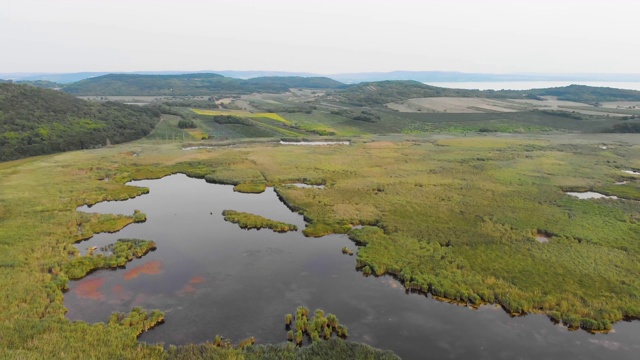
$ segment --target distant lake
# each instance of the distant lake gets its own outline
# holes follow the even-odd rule
[[[142,335],[139,340],[150,343],[183,344],[210,341],[217,335],[225,336],[236,342],[253,335],[259,344],[285,342],[284,316],[300,305],[333,313],[348,327],[349,339],[393,351],[405,359],[636,359],[640,350],[640,321],[615,323],[611,334],[590,334],[584,331],[569,331],[540,314],[512,318],[498,306],[483,306],[478,309],[441,302],[420,294],[407,294],[401,284],[390,276],[366,277],[355,269],[357,257],[341,254],[342,247],[358,249],[345,235],[331,235],[320,238],[305,238],[301,232],[305,225],[303,217],[290,211],[278,198],[272,187],[261,194],[244,194],[233,192],[233,186],[212,184],[182,175],[172,175],[159,180],[134,181],[129,185],[149,187],[149,194],[125,201],[100,203],[90,208],[81,206],[80,211],[130,214],[137,208],[147,214],[148,222],[130,225],[115,234],[99,234],[77,246],[83,250],[91,246],[101,247],[122,238],[141,238],[156,241],[157,250],[127,264],[126,269],[96,271],[78,281],[71,281],[63,299],[68,319],[92,322],[107,322],[112,311],[128,312],[134,306],[165,311],[165,323]],[[237,225],[224,221],[221,212],[226,209],[249,212],[297,225],[298,231],[280,234],[267,230],[242,230]],[[330,191],[326,189],[306,188],[299,191]]]
[[[640,91],[640,82],[624,82],[570,81],[517,81],[513,82],[429,82],[424,84],[447,88],[469,89],[488,90],[524,90],[544,88],[561,87],[574,84],[591,86],[596,87],[609,87],[614,88],[636,90]]]

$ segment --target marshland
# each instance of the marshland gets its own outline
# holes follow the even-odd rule
[[[331,90],[290,90],[275,94],[243,94],[221,99],[186,97],[165,99],[142,110],[124,106],[125,111],[155,118],[156,124],[141,140],[119,144],[121,138],[81,150],[0,162],[1,267],[4,290],[2,354],[12,358],[33,354],[56,357],[62,347],[70,354],[86,357],[133,358],[192,358],[204,353],[219,357],[317,356],[332,348],[337,357],[395,358],[391,351],[402,358],[422,358],[426,348],[435,357],[583,357],[632,358],[637,348],[640,284],[636,279],[639,269],[640,141],[636,134],[638,110],[562,101],[587,101],[596,90],[568,87],[565,100],[552,99],[547,94],[515,104],[507,97],[524,94],[448,90],[407,82],[386,82]],[[345,340],[342,328],[323,326],[323,316],[318,316],[319,330],[309,331],[313,313],[297,325],[291,310],[300,307],[330,311],[349,331]],[[10,156],[46,130],[44,125],[23,138],[5,131]],[[465,105],[461,96],[476,96],[464,113],[451,113],[437,106]],[[48,96],[30,88],[12,92],[10,96]],[[638,94],[605,90],[610,101]],[[81,103],[97,113],[121,107]],[[56,98],[73,109],[76,100],[56,93]],[[105,118],[96,118],[88,127],[102,130]],[[514,106],[514,111],[487,110],[489,106]],[[292,314],[289,331],[281,319],[286,313]],[[43,134],[38,150],[51,150]],[[127,128],[121,123],[105,133],[114,134]],[[433,91],[453,99],[433,98]],[[393,103],[408,107],[395,112]]]
[[[12,247],[13,260],[4,254],[3,269],[26,268],[23,288],[34,290],[60,279],[69,254],[83,253],[88,246],[100,248],[123,238],[153,239],[158,249],[126,265],[126,269],[95,271],[82,280],[69,282],[66,295],[53,286],[42,299],[11,311],[28,321],[30,313],[44,315],[48,325],[35,337],[80,338],[99,333],[92,344],[129,333],[129,342],[111,350],[117,355],[135,348],[149,355],[161,351],[154,343],[185,344],[210,341],[218,334],[236,342],[254,335],[258,343],[282,342],[282,314],[300,305],[331,310],[349,329],[349,339],[388,349],[410,359],[422,352],[422,338],[441,339],[443,356],[455,345],[461,354],[473,352],[476,346],[493,346],[515,356],[523,351],[539,354],[590,354],[626,358],[635,348],[638,322],[619,322],[637,316],[635,277],[638,248],[633,239],[637,231],[638,202],[619,199],[577,199],[562,190],[584,188],[628,198],[637,190],[637,176],[620,170],[640,169],[635,136],[606,135],[604,140],[617,146],[602,151],[603,136],[495,135],[471,137],[407,137],[403,142],[363,138],[350,146],[291,147],[268,144],[182,152],[180,144],[143,142],[101,149],[2,163],[3,197],[3,233],[31,240]],[[165,323],[141,335],[142,345],[135,346],[137,330],[107,324],[112,312],[127,312],[135,306],[163,311]],[[223,220],[222,211],[232,209],[296,225],[299,231],[282,234],[240,228]],[[233,186],[208,183],[201,179],[211,174],[232,183],[248,183],[261,177],[268,186],[262,194],[234,193]],[[113,214],[133,214],[135,209],[146,215],[145,223],[120,222],[102,223],[89,220]],[[285,185],[302,178],[322,180],[326,188],[301,188]],[[339,235],[306,238],[300,230],[322,229]],[[78,223],[86,234],[110,231],[78,243]],[[39,209],[33,219],[13,216],[22,209]],[[586,331],[566,331],[580,326],[588,330],[617,330],[612,333],[591,335]],[[341,255],[342,247],[357,248],[355,257]],[[430,299],[431,295],[469,306],[454,305]],[[550,236],[545,244],[535,240],[541,230]],[[124,185],[129,180],[158,178],[175,173],[188,174],[135,182]],[[83,282],[95,283],[104,279],[83,293]],[[40,341],[39,351],[54,351]],[[34,186],[46,177],[48,187]],[[63,326],[67,319],[99,324],[76,322]],[[12,331],[15,341],[25,335]],[[46,263],[47,272],[35,277]],[[26,250],[30,257],[16,256]],[[611,186],[624,179],[628,184]],[[474,341],[458,342],[461,336]]]

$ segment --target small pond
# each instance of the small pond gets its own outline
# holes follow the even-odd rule
[[[440,302],[424,295],[405,293],[402,285],[391,277],[365,277],[355,270],[356,257],[342,254],[342,247],[358,250],[345,235],[333,235],[320,238],[306,238],[300,233],[305,224],[301,215],[290,212],[270,187],[262,195],[234,193],[231,186],[211,184],[181,175],[172,175],[159,180],[137,181],[129,184],[149,187],[151,193],[127,201],[100,203],[80,211],[131,214],[135,208],[147,214],[148,222],[131,225],[114,234],[99,234],[77,246],[82,249],[114,243],[118,238],[142,238],[156,241],[157,250],[127,264],[126,269],[96,271],[82,280],[70,282],[64,301],[69,319],[91,322],[106,322],[113,311],[129,312],[134,305],[166,312],[166,322],[140,337],[143,342],[173,344],[198,343],[213,339],[219,333],[235,342],[253,335],[259,344],[285,342],[284,315],[301,305],[334,313],[349,330],[349,339],[392,350],[405,359],[470,359],[636,359],[640,350],[640,322],[621,322],[614,325],[614,333],[593,335],[583,331],[569,331],[541,315],[511,317],[497,306],[484,306],[477,309]],[[280,234],[267,230],[242,230],[236,225],[224,221],[221,212],[226,209],[244,211],[297,225],[300,231]],[[325,191],[316,189],[301,189],[298,191]]]
[[[608,196],[600,193],[588,191],[586,192],[566,192],[566,194],[572,196],[576,197],[580,199],[596,199],[603,198],[614,199],[618,199],[618,197],[616,196]]]

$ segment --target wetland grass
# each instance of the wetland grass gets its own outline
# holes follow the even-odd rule
[[[256,194],[263,193],[266,189],[266,184],[262,183],[243,183],[234,186],[233,190],[237,192],[243,193]]]
[[[271,231],[282,233],[290,231],[297,231],[297,226],[292,224],[276,221],[260,216],[244,212],[240,212],[232,210],[224,210],[222,214],[225,220],[239,225],[240,228],[245,229],[255,229],[259,230],[265,228],[273,230]]]
[[[543,313],[568,324],[590,330],[605,330],[618,320],[640,318],[640,243],[640,203],[633,201],[602,199],[586,201],[570,198],[561,191],[566,187],[585,187],[597,190],[619,181],[621,169],[640,169],[637,138],[624,135],[604,135],[598,137],[510,136],[509,142],[492,135],[443,141],[427,138],[422,141],[360,142],[348,147],[288,147],[256,144],[201,152],[183,152],[178,145],[139,142],[100,149],[51,155],[0,164],[0,240],[0,306],[4,321],[0,323],[0,358],[56,358],[63,347],[68,357],[145,359],[178,358],[202,349],[195,345],[166,350],[159,346],[136,342],[137,330],[123,325],[89,324],[65,320],[62,302],[64,279],[61,275],[76,252],[73,243],[99,232],[115,231],[133,222],[133,217],[77,213],[76,207],[105,200],[122,200],[140,195],[149,190],[124,185],[128,180],[157,178],[179,172],[213,181],[235,184],[251,182],[278,183],[278,179],[304,178],[323,179],[329,186],[321,191],[278,186],[277,192],[287,205],[301,212],[310,223],[310,235],[345,232],[358,244],[357,263],[365,273],[394,275],[414,289],[465,302],[501,304],[510,313]],[[231,350],[226,356],[257,358],[257,345],[243,350]],[[543,245],[534,240],[538,229],[554,234],[553,240]],[[619,145],[603,151],[592,145],[602,143],[602,136]],[[280,354],[299,354],[298,350],[280,346],[271,351]],[[624,192],[638,192],[639,182],[629,182]],[[351,230],[350,224],[376,225]],[[347,354],[352,345],[335,345]],[[108,173],[110,181],[99,181]],[[126,155],[134,150],[139,156]]]

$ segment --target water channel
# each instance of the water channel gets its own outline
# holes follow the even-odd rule
[[[134,306],[165,311],[166,322],[141,336],[140,341],[152,343],[181,344],[205,342],[220,334],[235,342],[254,335],[258,344],[285,342],[284,315],[301,305],[335,314],[349,330],[349,339],[392,351],[406,359],[456,359],[472,357],[476,359],[595,359],[636,359],[640,350],[640,322],[622,322],[614,324],[614,331],[608,334],[590,334],[584,331],[570,331],[541,315],[511,317],[497,306],[484,306],[477,309],[441,302],[420,294],[406,294],[401,284],[390,277],[366,277],[355,270],[356,258],[341,253],[342,247],[358,249],[345,235],[333,235],[320,238],[305,238],[301,232],[305,225],[302,216],[291,212],[277,197],[272,188],[261,194],[244,194],[233,192],[232,186],[211,184],[181,175],[172,175],[162,179],[131,182],[130,185],[149,187],[150,193],[127,201],[102,203],[78,209],[87,212],[132,214],[135,208],[147,214],[147,223],[129,225],[115,234],[99,234],[77,246],[82,250],[94,246],[100,247],[122,238],[140,238],[156,241],[157,250],[127,264],[126,269],[97,271],[78,281],[72,281],[64,299],[68,319],[92,322],[106,322],[113,311],[128,312]],[[266,230],[242,230],[235,224],[225,222],[221,214],[224,209],[243,211],[298,225],[299,231],[281,234]],[[299,191],[327,191],[319,188],[304,188]]]

